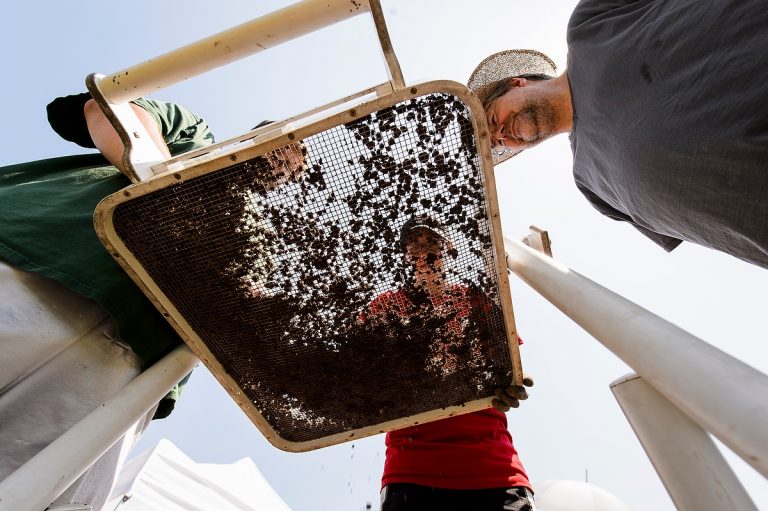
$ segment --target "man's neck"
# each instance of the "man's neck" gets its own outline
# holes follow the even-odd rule
[[[551,80],[544,82],[552,95],[552,103],[557,115],[555,130],[553,134],[568,133],[572,130],[573,124],[573,109],[570,88],[566,71]]]
[[[418,282],[417,286],[431,302],[435,305],[441,304],[448,290],[445,279],[441,278],[429,277],[428,278],[424,278]]]

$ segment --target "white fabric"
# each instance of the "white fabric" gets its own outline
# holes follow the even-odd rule
[[[114,325],[111,319],[97,304],[70,291],[58,283],[35,274],[15,269],[0,259],[0,480],[6,477],[56,438],[113,395],[141,372],[141,362],[131,349],[114,340]],[[109,495],[119,464],[147,422],[143,421],[134,427],[54,503],[87,504],[98,510]]]
[[[244,458],[232,464],[203,464],[194,462],[169,441],[164,438],[152,449],[129,461],[121,472],[115,489],[105,509],[117,511],[281,511],[290,511],[289,507],[268,483],[250,458]]]
[[[633,511],[631,507],[612,494],[593,484],[585,482],[568,480],[548,480],[534,485],[536,504],[538,511]]]

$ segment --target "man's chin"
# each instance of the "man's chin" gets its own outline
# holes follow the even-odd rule
[[[524,149],[529,149],[534,147],[538,145],[544,140],[546,140],[546,138],[537,138],[536,140],[532,141],[526,142]]]

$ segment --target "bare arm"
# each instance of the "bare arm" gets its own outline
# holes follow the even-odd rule
[[[96,102],[92,99],[86,102],[84,106],[84,114],[90,135],[95,145],[108,161],[121,171],[126,172],[122,162],[124,146],[117,133]],[[134,104],[129,104],[145,127],[155,143],[161,150],[166,158],[171,157],[163,137],[155,120],[146,110]]]

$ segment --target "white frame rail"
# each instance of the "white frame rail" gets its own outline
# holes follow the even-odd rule
[[[768,479],[768,376],[619,295],[607,289],[520,242],[504,237],[508,268],[628,365],[675,408],[704,430],[712,434]],[[663,482],[676,503],[696,501],[694,496],[686,494],[697,489],[693,486],[679,481]],[[733,493],[726,498],[734,502],[752,502],[740,494],[743,489],[740,484],[724,489]],[[638,411],[630,398],[618,399],[627,413],[630,408],[634,413],[631,424],[639,427]],[[724,509],[715,500],[704,507],[681,507],[699,511]],[[657,449],[646,449],[654,465],[666,463],[654,455]],[[721,476],[709,478],[728,482],[731,476],[721,471]],[[650,437],[647,433],[638,435],[647,444]],[[693,438],[688,445],[688,451],[696,448]],[[658,470],[663,480],[669,471]],[[752,509],[747,506],[732,509]]]
[[[615,381],[609,386],[678,510],[694,511],[723,510],[758,511],[756,506],[708,433],[634,372]]]
[[[69,430],[50,444],[0,483],[0,511],[42,511],[76,480],[124,434],[126,430],[140,419],[187,374],[198,364],[198,360],[185,344],[179,347],[142,373],[114,396],[84,418]]]

